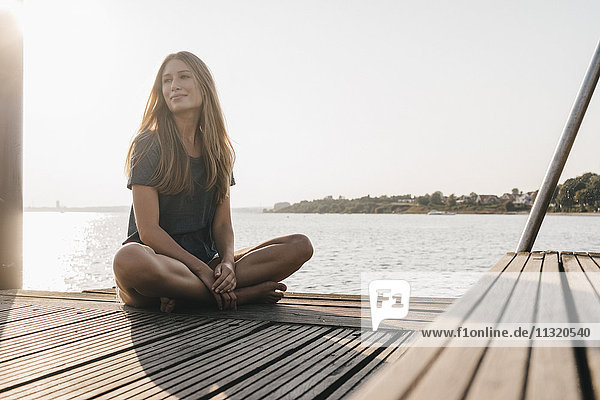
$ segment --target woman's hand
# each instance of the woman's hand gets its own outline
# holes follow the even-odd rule
[[[233,291],[229,292],[223,292],[216,295],[222,297],[223,305],[223,309],[228,310],[237,310],[237,297]]]
[[[233,263],[229,262],[222,262],[215,267],[214,274],[215,282],[210,289],[216,293],[227,293],[231,294],[236,286],[236,280]]]
[[[199,277],[209,290],[215,298],[219,310],[225,310],[232,309],[237,310],[237,298],[233,291],[231,292],[225,292],[217,293],[212,289],[215,283],[215,279],[213,275],[207,274],[201,274]]]

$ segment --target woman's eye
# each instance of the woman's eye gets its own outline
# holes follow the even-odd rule
[[[184,79],[184,78],[188,78],[191,76],[187,75],[182,75],[181,78]]]
[[[168,79],[170,78],[163,80],[163,83],[168,83],[172,81],[172,79]]]

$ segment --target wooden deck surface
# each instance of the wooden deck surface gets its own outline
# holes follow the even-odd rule
[[[535,339],[527,346],[501,345],[499,339],[490,338],[484,345],[476,346],[461,345],[458,338],[442,339],[446,342],[436,347],[420,347],[426,339],[420,338],[395,362],[383,369],[351,395],[351,399],[507,399],[600,399],[600,349],[598,341],[585,344],[568,339],[551,342]],[[507,323],[518,322],[541,323],[577,323],[600,324],[600,253],[537,252],[533,253],[509,253],[498,262],[487,275],[451,306],[429,328],[453,329],[474,322]]]
[[[171,314],[125,307],[116,302],[113,289],[79,293],[64,293],[14,290],[0,291],[0,399],[74,398],[190,398],[239,399],[278,398],[335,399],[345,397],[380,368],[401,356],[417,329],[421,329],[444,311],[454,299],[434,298],[411,298],[411,313],[392,330],[383,329],[369,334],[384,346],[361,347],[360,308],[369,306],[357,296],[290,293],[278,304],[243,306],[237,311],[188,310]]]

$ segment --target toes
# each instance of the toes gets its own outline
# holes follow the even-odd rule
[[[272,293],[267,296],[267,301],[270,303],[274,303],[278,302],[282,299],[283,295],[284,294],[278,293]]]
[[[287,290],[287,286],[281,282],[277,284],[276,289],[283,291],[286,291]]]
[[[161,297],[160,300],[160,310],[163,312],[169,313],[173,311],[175,307],[175,299],[171,299],[166,297]]]

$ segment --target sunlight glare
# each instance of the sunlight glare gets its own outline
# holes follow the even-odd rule
[[[19,0],[0,0],[0,14],[7,13],[13,17],[15,21],[17,26],[21,32],[24,32],[24,20],[25,22],[24,13],[25,15],[23,2]]]

